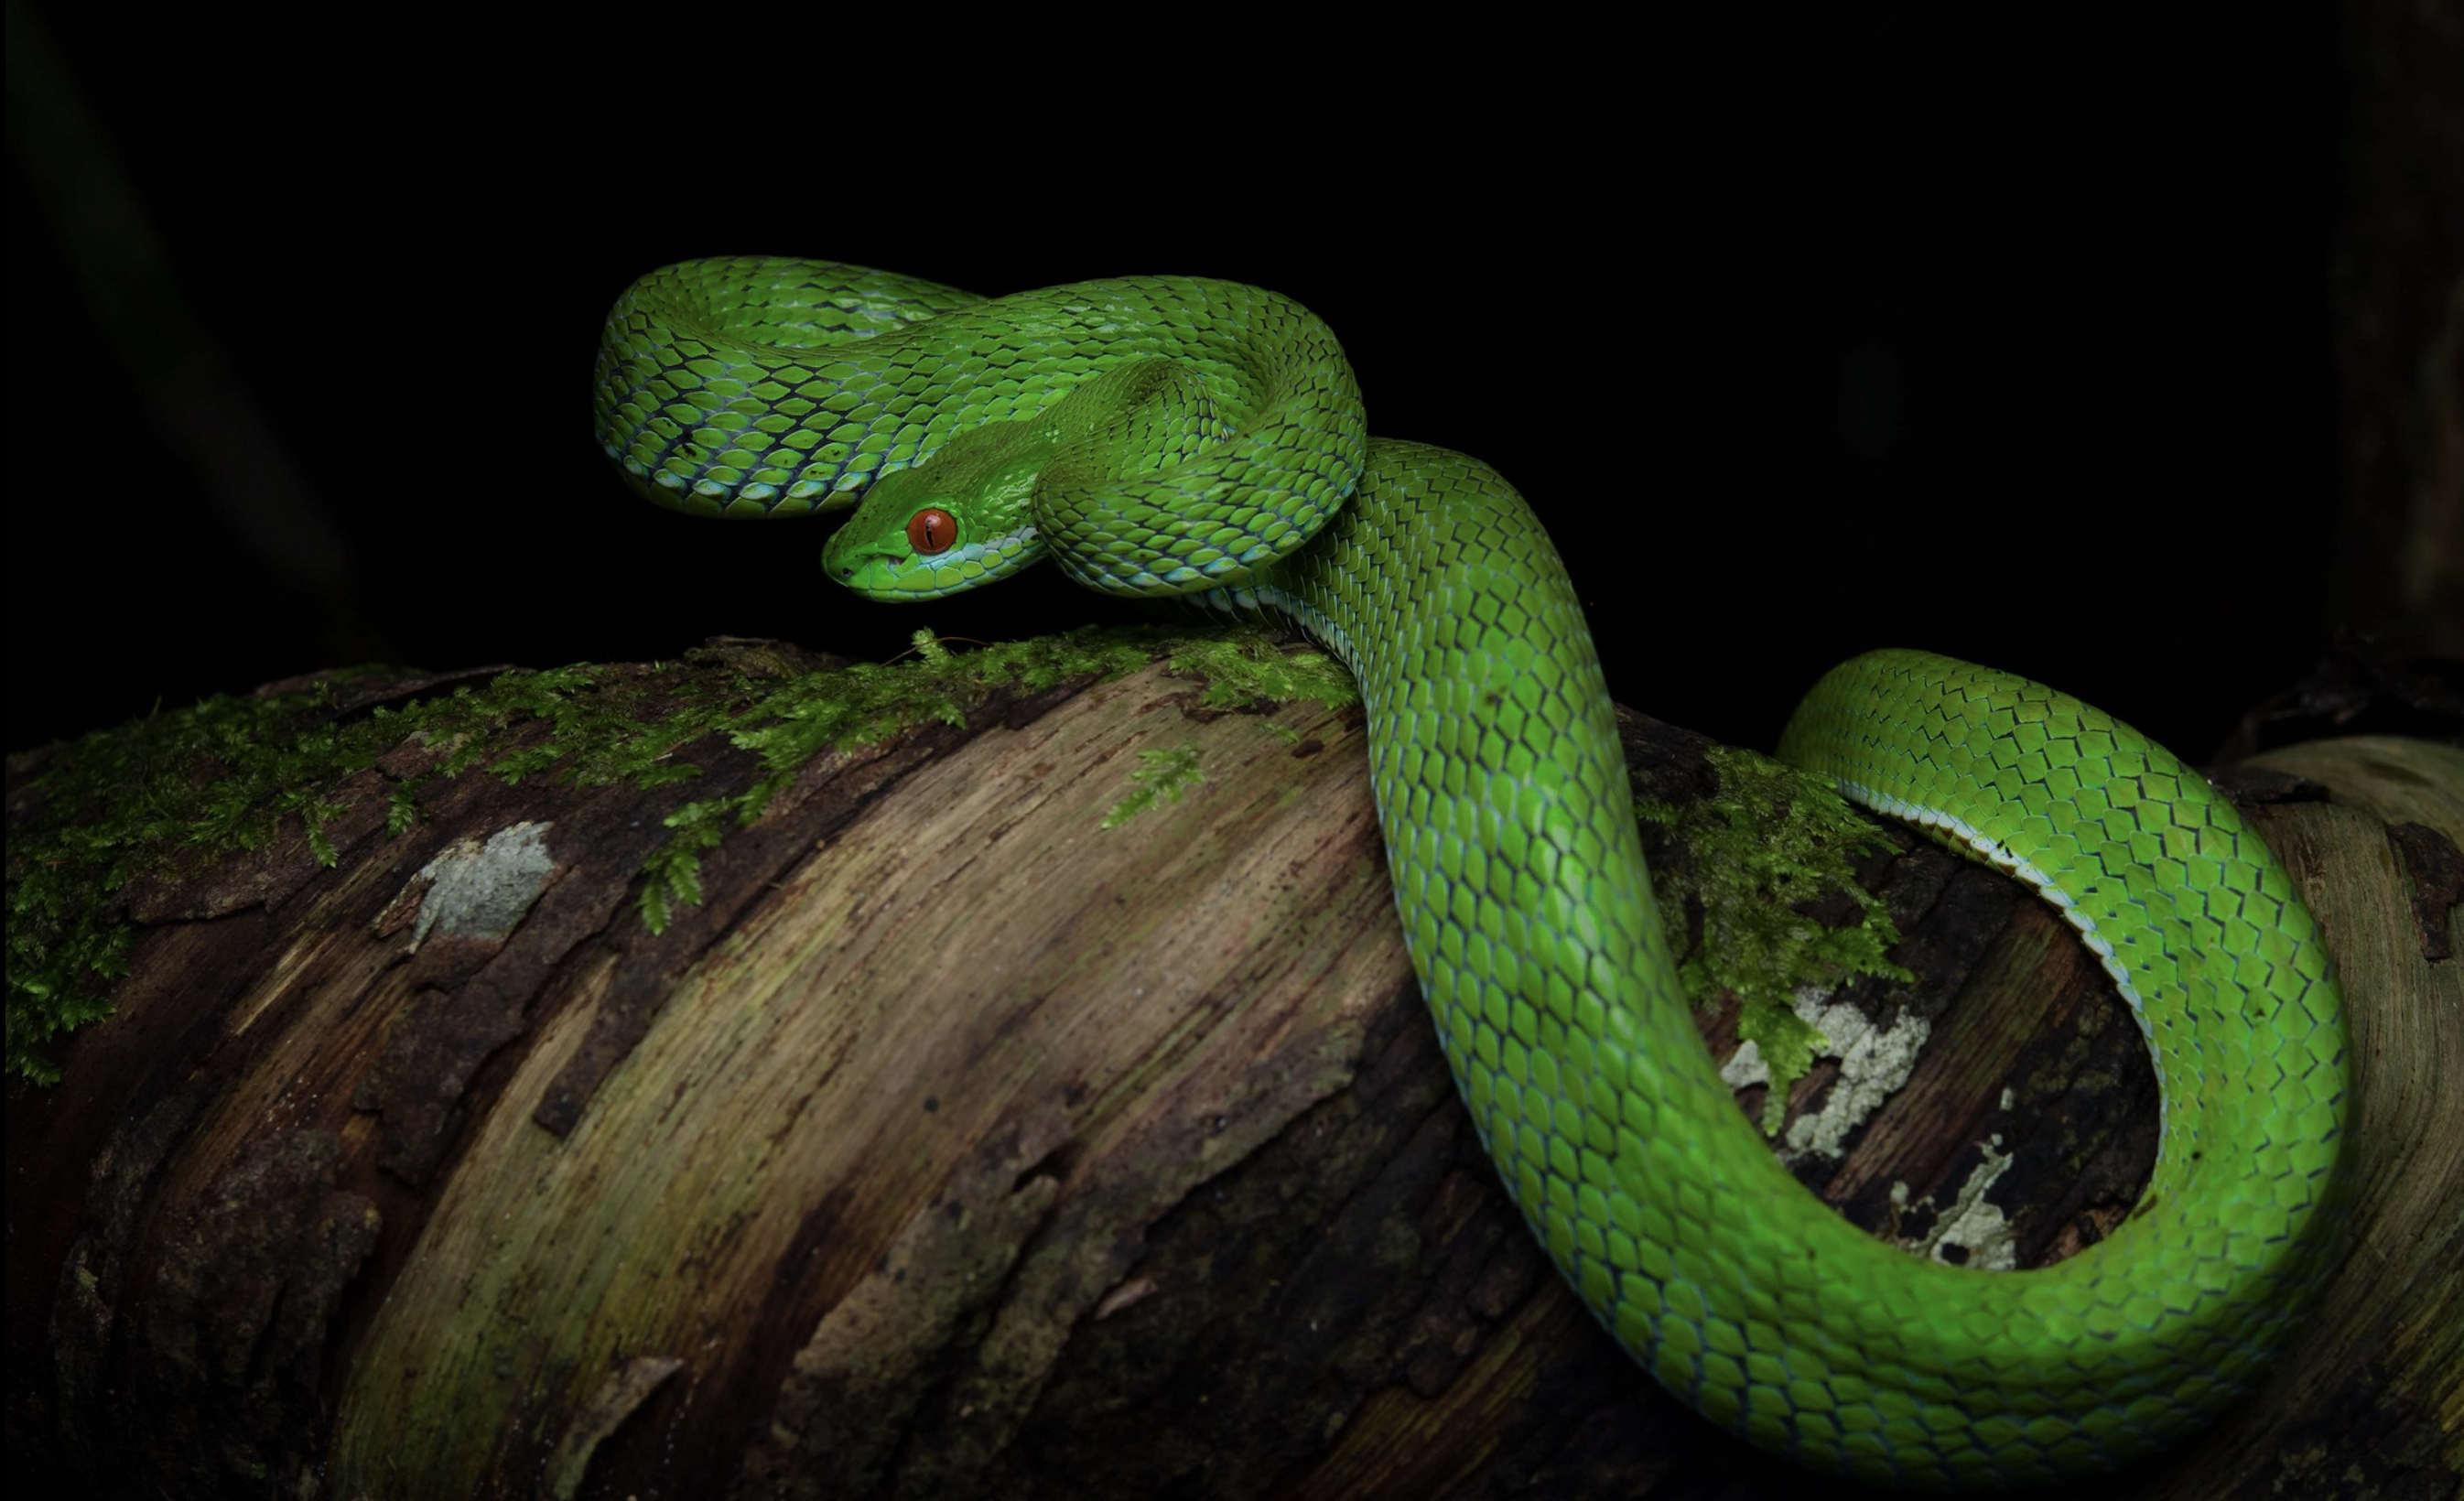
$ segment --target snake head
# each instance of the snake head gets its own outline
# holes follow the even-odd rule
[[[1031,420],[988,424],[953,437],[924,464],[888,474],[872,483],[853,516],[825,543],[823,562],[826,576],[870,600],[919,603],[999,580],[1041,559],[1045,551],[1029,508],[1035,482],[1051,455],[1051,445]]]
[[[1004,577],[1045,556],[1052,527],[1037,519],[1067,518],[1115,482],[1152,475],[1222,442],[1232,434],[1197,370],[1173,360],[1142,357],[1102,370],[1033,418],[984,424],[954,436],[923,463],[877,478],[854,514],[825,547],[825,569],[832,579],[873,600],[916,601],[935,598]]]

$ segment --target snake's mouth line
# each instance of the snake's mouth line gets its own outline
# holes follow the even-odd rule
[[[858,560],[845,563],[833,563],[838,537],[824,547],[823,568],[829,577],[860,597],[877,603],[924,603],[960,593],[1015,574],[1042,559],[1044,551],[1036,525],[1030,521],[1000,534],[965,543],[937,555],[925,556],[874,543],[850,544]]]

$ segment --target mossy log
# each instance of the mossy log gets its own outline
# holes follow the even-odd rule
[[[319,804],[331,866],[297,820],[272,845],[129,884],[114,897],[137,928],[113,1016],[56,1046],[62,1083],[8,1092],[10,1440],[12,1461],[76,1493],[331,1496],[1105,1496],[1800,1495],[1806,1478],[1715,1431],[1648,1381],[1553,1277],[1483,1159],[1427,1026],[1391,907],[1357,712],[1299,701],[1233,714],[1200,707],[1195,684],[1157,667],[978,694],[939,720],[813,760],[700,861],[697,901],[647,922],[641,872],[680,806],[754,784],[764,765],[718,738],[682,748],[702,775],[664,786],[439,773],[453,747],[412,735]],[[2464,1307],[2464,968],[2451,952],[2464,872],[2464,755],[2413,740],[2320,742],[2242,763],[2228,780],[2321,916],[2354,1013],[2360,1204],[2345,1269],[2266,1390],[2196,1444],[2108,1488],[2119,1496],[2398,1495],[2458,1460]],[[1862,979],[1800,1002],[1832,1048],[1790,1093],[1780,1148],[1802,1180],[1867,1229],[1947,1259],[2035,1266],[2100,1238],[2134,1203],[2155,1150],[2155,1089],[2140,1037],[2101,969],[2050,911],[2005,878],[1892,829],[1857,872],[1897,925],[1906,980]],[[1718,760],[1702,738],[1621,713],[1639,796],[1679,810],[1645,833],[1676,891],[1698,854],[1683,811],[1718,795]],[[737,644],[667,671],[658,693],[812,669],[791,650]],[[11,761],[11,847],[54,752]],[[1736,1005],[1715,997],[1702,1026],[1719,1057],[1736,1055]],[[358,680],[340,716],[436,688]],[[1819,923],[1858,918],[1845,896],[1801,905]],[[1766,1088],[1739,1067],[1741,1105],[1759,1118]],[[543,721],[506,727],[511,745],[550,743]],[[1678,920],[1698,940],[1712,900],[1694,897]],[[407,791],[423,818],[386,833]]]

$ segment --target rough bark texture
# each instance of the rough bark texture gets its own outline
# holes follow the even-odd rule
[[[1552,1276],[1482,1159],[1427,1026],[1390,906],[1357,715],[1289,704],[1268,715],[1199,711],[1189,683],[1154,671],[980,701],[957,724],[824,758],[704,864],[705,900],[653,936],[633,906],[641,857],[683,792],[432,776],[436,749],[406,744],[350,792],[328,870],[297,840],[133,896],[143,933],[113,1020],[74,1037],[56,1089],[11,1084],[7,1111],[11,1455],[85,1492],[157,1495],[951,1496],[1799,1495],[1805,1478],[1713,1431],[1639,1374]],[[2453,953],[2464,756],[2414,740],[2304,745],[2247,763],[2235,784],[2327,927],[2355,1018],[2361,1198],[2347,1268],[2268,1390],[2184,1453],[2108,1488],[2127,1496],[2437,1495],[2461,1458],[2464,989]],[[1788,1155],[1799,1176],[1861,1225],[1945,1255],[2037,1265],[2097,1239],[2135,1200],[2154,1152],[2154,1088],[2138,1033],[2098,966],[2046,909],[2001,877],[1902,834],[1861,872],[1898,919],[1914,982],[1851,985],[1822,1023],[1839,1051],[1793,1092]],[[1683,805],[1710,785],[1700,737],[1623,717],[1642,794]],[[1108,832],[1139,748],[1195,749],[1206,780]],[[697,798],[752,779],[750,756],[702,745]],[[428,823],[389,840],[381,814],[389,782],[418,787]],[[1704,1027],[1720,1057],[1734,1052],[1733,1017],[1715,1007]],[[40,758],[11,763],[13,810]]]

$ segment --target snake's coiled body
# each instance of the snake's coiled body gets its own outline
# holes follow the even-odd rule
[[[2005,1483],[2119,1464],[2185,1431],[2252,1382],[2328,1263],[2345,1086],[2343,1013],[2315,926],[2271,854],[2197,773],[2105,715],[2022,679],[1912,651],[1872,652],[1831,673],[1798,708],[1780,753],[1869,806],[1923,824],[2031,880],[2105,959],[2155,1045],[2167,1113],[2158,1170],[2137,1212],[2109,1239],[2048,1269],[2003,1274],[1919,1261],[1858,1232],[1792,1180],[1731,1099],[1695,1028],[1654,908],[1607,688],[1570,579],[1529,507],[1485,464],[1438,448],[1364,439],[1348,370],[1313,318],[1270,293],[1181,277],[1091,283],[994,301],[826,262],[700,262],[646,278],[612,314],[599,371],[601,441],[652,499],[717,513],[808,508],[891,473],[830,548],[832,572],[875,593],[945,593],[1048,548],[1082,581],[1296,620],[1353,668],[1368,709],[1375,789],[1405,936],[1459,1084],[1507,1185],[1565,1276],[1638,1361],[1710,1419],[1812,1465],[1922,1486]],[[905,557],[894,534],[950,444],[953,474],[985,422],[1057,453],[1027,521],[983,522],[968,558]],[[1119,413],[1076,422],[1071,398],[1142,361],[1188,358],[1221,405],[1167,461],[1104,451]],[[854,343],[783,348],[835,320]],[[1186,496],[1201,519],[1156,525]]]

